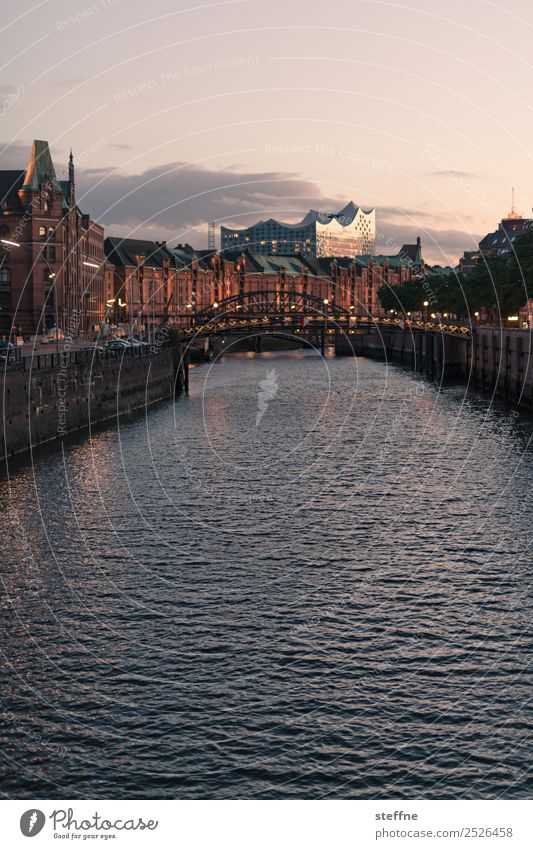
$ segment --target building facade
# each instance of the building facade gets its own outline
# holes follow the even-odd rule
[[[335,256],[354,257],[358,255],[373,253],[376,235],[376,217],[374,209],[364,210],[351,202],[338,213],[328,213],[311,210],[298,224],[287,224],[271,218],[244,229],[221,227],[221,250],[249,250],[254,253],[268,255],[297,253],[314,257]]]
[[[29,335],[42,333],[56,325],[71,336],[90,331],[93,323],[102,314],[104,302],[103,229],[80,211],[76,204],[74,161],[71,153],[68,165],[58,179],[47,142],[36,139],[33,143],[27,170],[0,172],[0,335],[18,334]]]
[[[515,239],[533,226],[533,219],[526,218],[516,212],[513,203],[512,208],[506,217],[502,218],[497,229],[483,237],[478,245],[478,249],[474,251],[465,251],[458,264],[458,271],[467,274],[473,270],[482,258],[497,257],[509,258],[513,251],[513,244]]]

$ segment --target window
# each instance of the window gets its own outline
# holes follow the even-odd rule
[[[56,261],[56,252],[55,247],[49,247],[48,250],[48,259],[51,263]]]
[[[46,237],[46,230],[44,226],[40,226],[39,229],[39,239],[42,241],[44,241]]]
[[[9,268],[0,268],[0,284],[5,285],[11,285],[11,272]]]

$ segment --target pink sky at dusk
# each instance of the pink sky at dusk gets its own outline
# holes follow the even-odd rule
[[[123,0],[98,0],[94,3],[53,0],[32,4],[25,0],[3,11],[2,168],[24,167],[32,138],[49,139],[57,167],[64,165],[71,146],[78,164],[79,204],[105,224],[108,235],[136,234],[206,246],[206,221],[244,225],[267,216],[296,221],[311,207],[336,211],[348,201],[377,209],[378,249],[387,252],[421,234],[426,260],[453,265],[465,249],[471,249],[510,209],[512,185],[516,187],[517,211],[530,214],[533,113],[530,95],[533,8],[524,0],[512,0],[504,5],[483,0],[468,2],[345,0],[335,3],[234,0],[214,3]]]

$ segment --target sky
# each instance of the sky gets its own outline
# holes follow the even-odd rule
[[[532,207],[533,105],[531,101],[533,8],[528,0],[509,0],[505,4],[486,0],[399,0],[338,0],[334,3],[314,0],[232,0],[213,2],[158,0],[43,0],[33,3],[23,0],[5,7],[2,20],[0,168],[25,168],[32,138],[48,139],[58,172],[64,168],[72,146],[77,167],[78,204],[104,225],[108,234],[188,242],[198,248],[207,247],[207,221],[244,227],[266,216],[297,222],[309,208],[338,212],[350,199],[364,208],[377,208],[377,252],[392,253],[421,235],[425,260],[444,265],[453,264],[511,210],[511,189],[515,186],[517,211],[529,216]]]

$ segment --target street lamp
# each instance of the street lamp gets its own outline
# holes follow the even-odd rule
[[[426,324],[428,320],[428,309],[429,303],[426,299],[423,303],[424,309],[424,323]]]

